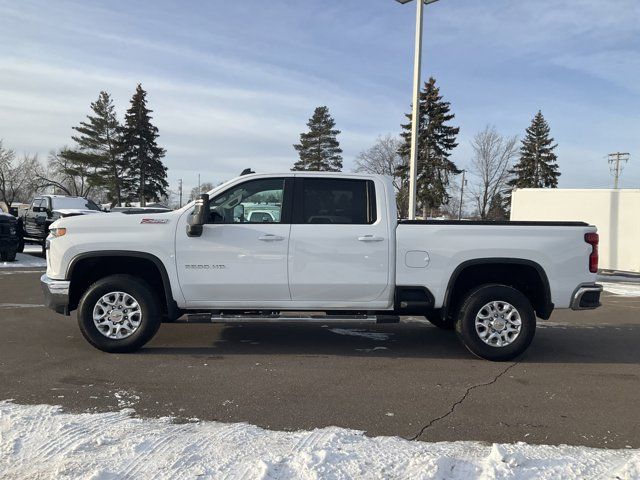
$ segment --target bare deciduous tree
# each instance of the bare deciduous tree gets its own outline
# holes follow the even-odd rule
[[[36,156],[24,155],[21,160],[18,160],[13,150],[5,149],[0,140],[0,200],[5,203],[8,208],[15,202],[29,202],[34,192],[37,187],[35,183],[35,173],[41,170],[41,166]]]
[[[190,201],[197,199],[200,194],[209,192],[209,191],[214,189],[215,188],[213,183],[209,182],[205,182],[200,185],[200,190],[198,190],[198,186],[196,186],[191,189],[189,200]]]
[[[359,154],[355,160],[356,166],[355,171],[374,174],[386,175],[392,177],[397,199],[398,209],[401,213],[401,215],[405,214],[408,207],[408,187],[406,178],[401,175],[400,168],[404,165],[404,161],[402,157],[398,152],[402,144],[400,139],[388,134],[378,138],[373,146]]]
[[[90,167],[73,161],[73,156],[74,152],[65,147],[57,151],[51,151],[49,155],[47,168],[47,172],[38,172],[36,175],[41,188],[52,187],[59,192],[71,196],[88,197],[91,193],[95,193],[96,188],[90,183],[90,177],[93,172]]]
[[[504,137],[497,132],[495,127],[487,126],[484,130],[476,134],[471,144],[474,151],[471,172],[476,179],[471,189],[471,193],[476,203],[478,214],[481,219],[488,219],[491,211],[497,207],[492,203],[501,199],[506,187],[509,178],[509,170],[513,161],[518,156],[518,136]]]

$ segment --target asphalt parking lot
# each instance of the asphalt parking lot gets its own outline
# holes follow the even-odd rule
[[[245,422],[281,431],[337,426],[362,430],[369,435],[391,435],[428,441],[478,440],[482,441],[580,445],[609,448],[640,448],[640,299],[606,295],[603,308],[588,312],[556,312],[549,322],[541,322],[532,346],[523,357],[511,363],[493,363],[473,358],[452,334],[410,319],[399,325],[341,324],[293,324],[163,325],[157,336],[144,350],[136,354],[112,355],[95,350],[82,338],[74,317],[62,317],[41,306],[42,301],[38,279],[42,272],[35,269],[1,269],[0,274],[0,398],[26,404],[57,404],[72,412],[115,410],[130,406],[140,416],[172,416],[231,422]]]

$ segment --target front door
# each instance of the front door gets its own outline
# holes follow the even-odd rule
[[[290,193],[293,179],[281,177],[248,180],[233,186],[211,199],[209,224],[204,225],[202,237],[189,238],[183,231],[177,231],[176,246],[176,258],[181,287],[186,300],[193,304],[209,305],[213,303],[232,308],[249,307],[249,302],[291,301],[288,284],[287,261],[290,227]]]

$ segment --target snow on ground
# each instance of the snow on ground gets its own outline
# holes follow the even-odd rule
[[[622,282],[597,282],[602,285],[605,291],[616,295],[628,297],[640,297],[640,283]]]
[[[30,253],[41,254],[42,250],[42,249],[41,245],[29,244],[25,244],[24,251],[22,252],[26,253]]]
[[[46,259],[22,253],[17,253],[15,262],[4,262],[0,261],[0,268],[18,268],[22,267],[35,268],[42,268],[46,267]]]
[[[383,341],[388,339],[391,334],[389,333],[371,332],[361,329],[332,328],[328,330],[339,335],[357,336],[366,338],[374,340]]]
[[[0,478],[109,479],[121,478],[152,479],[204,478],[283,479],[370,479],[387,478],[410,479],[493,479],[500,478],[523,479],[636,479],[640,477],[640,450],[605,450],[565,446],[535,446],[524,444],[486,444],[475,442],[433,443],[413,442],[394,437],[367,438],[361,432],[332,427],[311,431],[275,432],[244,424],[227,424],[215,422],[176,424],[169,419],[140,419],[131,417],[132,410],[108,413],[67,414],[52,405],[26,406],[0,401]]]

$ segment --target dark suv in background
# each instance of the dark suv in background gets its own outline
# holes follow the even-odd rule
[[[0,260],[5,261],[14,261],[19,248],[20,240],[18,228],[18,220],[13,216],[0,211]]]
[[[92,201],[82,197],[74,197],[58,195],[42,195],[35,197],[29,208],[23,216],[24,241],[40,244],[44,254],[45,250],[45,242],[48,235],[49,226],[56,220],[63,217],[90,214],[103,213],[100,207]]]

